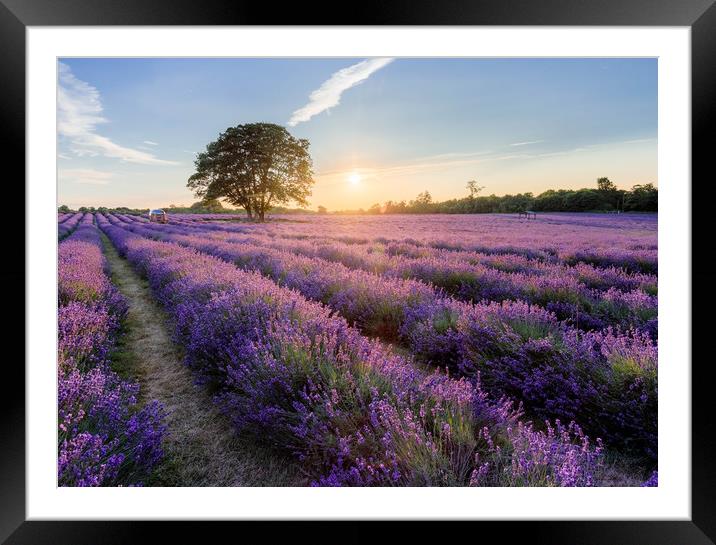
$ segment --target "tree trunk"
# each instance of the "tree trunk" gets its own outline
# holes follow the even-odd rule
[[[258,211],[258,218],[259,222],[264,222],[264,210],[262,209]]]

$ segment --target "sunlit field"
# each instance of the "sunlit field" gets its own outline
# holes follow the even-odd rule
[[[233,214],[169,214],[165,225],[139,215],[74,213],[58,215],[60,324],[59,351],[60,485],[99,485],[475,486],[640,486],[657,484],[657,214],[538,213],[534,220],[513,214],[369,215],[271,214],[265,223],[255,223]],[[129,315],[130,327],[165,328],[159,357],[138,354],[124,333]],[[215,411],[208,420],[224,419],[211,447],[185,444],[181,436],[202,425],[194,419],[198,410]],[[136,379],[130,362],[145,357],[156,365]],[[187,377],[174,375],[168,388],[167,367],[155,362],[165,357]],[[198,408],[180,419],[176,416],[185,404]],[[212,465],[218,467],[212,477],[196,476]]]

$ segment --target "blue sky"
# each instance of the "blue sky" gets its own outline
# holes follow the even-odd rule
[[[285,125],[294,136],[310,139],[316,182],[310,204],[336,209],[365,207],[388,200],[409,200],[426,189],[437,199],[464,196],[466,181],[476,178],[488,195],[592,186],[598,176],[607,176],[621,187],[657,181],[657,59],[205,59],[91,59],[61,59],[58,72],[58,202],[75,207],[86,205],[147,207],[189,204],[195,200],[185,183],[193,171],[193,157],[230,125],[261,121]]]

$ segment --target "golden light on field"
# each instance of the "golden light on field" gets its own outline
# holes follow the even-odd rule
[[[359,184],[362,178],[360,174],[353,172],[348,176],[348,180],[352,185],[356,185]]]

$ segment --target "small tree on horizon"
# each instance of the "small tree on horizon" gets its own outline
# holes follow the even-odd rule
[[[430,212],[433,202],[431,194],[427,190],[419,194],[414,201],[410,201],[409,206],[414,212],[421,213],[425,213]]]
[[[204,200],[223,198],[231,204],[245,209],[249,218],[264,221],[265,213],[274,206],[294,201],[301,206],[308,206],[307,198],[313,183],[312,161],[308,150],[309,140],[294,138],[284,127],[269,123],[252,123],[229,128],[218,136],[217,140],[208,144],[205,151],[198,154],[195,164],[196,172],[188,179],[187,186],[194,191],[196,196]]]
[[[468,181],[466,186],[470,194],[469,197],[472,199],[476,198],[481,191],[486,188],[483,186],[478,186],[478,182],[475,180]]]
[[[432,197],[430,193],[427,190],[423,192],[418,194],[414,202],[417,205],[428,205],[432,203]]]

